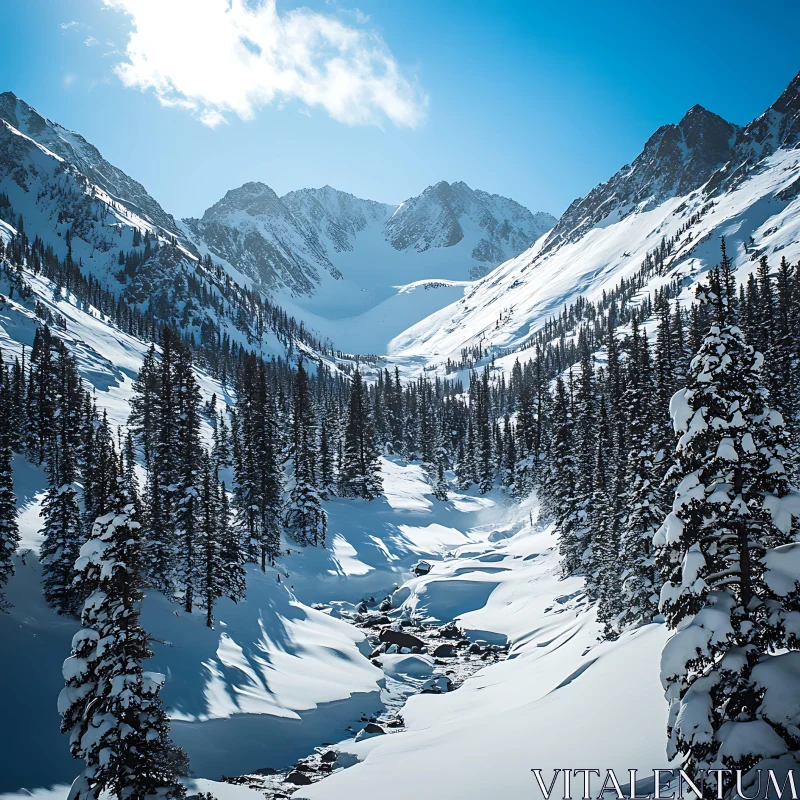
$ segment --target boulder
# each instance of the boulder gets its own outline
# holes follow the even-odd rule
[[[482,647],[477,643],[472,643],[467,651],[471,654],[480,654],[482,651]]]
[[[332,750],[328,750],[321,754],[320,758],[323,763],[334,763],[337,759],[337,752]]]
[[[385,730],[378,724],[370,722],[356,735],[355,740],[359,741],[381,735],[385,734]]]
[[[390,618],[384,614],[370,618],[367,621],[370,627],[376,627],[385,625],[389,625],[391,622]]]
[[[438,634],[440,638],[457,639],[463,639],[463,633],[453,621],[442,626],[438,630]]]
[[[389,628],[385,628],[380,632],[379,639],[381,642],[385,642],[391,645],[396,645],[400,648],[404,647],[410,649],[414,647],[422,648],[426,645],[421,639],[411,634],[401,631],[396,631]]]
[[[364,728],[365,733],[374,734],[385,734],[383,727],[374,722],[369,722]]]
[[[456,650],[453,644],[447,643],[443,643],[436,647],[432,654],[435,658],[449,658],[455,655]]]
[[[298,786],[309,785],[314,781],[304,772],[296,770],[291,771],[285,779],[285,782],[291,783]]]

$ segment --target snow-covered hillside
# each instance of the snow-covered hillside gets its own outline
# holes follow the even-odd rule
[[[523,797],[535,790],[530,768],[549,769],[571,758],[619,770],[638,768],[647,776],[655,765],[665,766],[664,733],[666,710],[658,677],[658,656],[667,634],[662,625],[650,625],[611,643],[598,641],[600,631],[579,579],[562,580],[553,530],[538,523],[536,500],[515,507],[499,494],[481,497],[454,492],[446,505],[435,501],[421,468],[384,460],[386,498],[375,508],[342,499],[329,504],[331,550],[295,549],[280,562],[281,584],[275,570],[249,572],[247,601],[239,606],[227,601],[219,606],[217,630],[205,629],[201,617],[188,617],[156,594],[146,600],[143,622],[159,641],[154,665],[169,675],[163,696],[171,710],[173,736],[190,754],[199,783],[222,800],[233,797],[239,787],[218,783],[220,776],[291,764],[324,742],[335,742],[341,763],[361,762],[297,793],[295,797],[367,799],[380,781],[383,797],[401,800],[424,785],[430,797],[480,798],[499,781],[507,797]],[[8,592],[14,608],[0,619],[3,638],[20,657],[2,685],[2,706],[29,721],[10,744],[12,754],[0,776],[0,797],[16,796],[16,789],[69,784],[76,769],[58,732],[54,701],[61,683],[60,663],[76,625],[55,615],[41,600],[36,554],[24,553]],[[380,709],[387,698],[384,674],[368,660],[363,633],[335,617],[363,597],[380,596],[399,584],[400,615],[441,624],[455,619],[472,640],[512,644],[508,660],[482,669],[454,693],[415,695],[404,707],[405,731],[356,741],[359,719]],[[606,736],[597,736],[594,726],[574,724],[576,707],[606,720]],[[435,564],[431,574],[415,579],[408,570],[419,557]],[[30,496],[24,520],[34,520]],[[28,498],[28,487],[19,484],[20,495]]]
[[[579,295],[594,301],[637,271],[647,255],[680,231],[680,246],[668,257],[663,275],[656,277],[646,291],[679,276],[688,287],[718,258],[720,236],[724,236],[741,280],[753,268],[762,253],[774,261],[784,256],[792,263],[800,256],[800,85],[799,75],[768,111],[741,130],[696,105],[678,125],[664,126],[650,139],[639,157],[582,199],[574,202],[552,231],[523,254],[504,263],[469,289],[461,299],[401,333],[389,345],[390,356],[411,363],[440,363],[449,357],[458,360],[462,348],[478,345],[495,352],[518,347]]]

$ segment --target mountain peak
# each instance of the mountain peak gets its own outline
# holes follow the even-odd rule
[[[659,203],[670,197],[682,196],[705,184],[730,157],[739,127],[699,105],[694,105],[677,124],[664,124],[648,139],[643,150],[631,164],[622,168],[608,181],[595,187],[587,196],[573,202],[551,233],[544,249],[549,250],[566,241],[574,241],[591,228],[617,210],[629,211],[642,204],[650,205]]]
[[[262,182],[252,181],[247,182],[236,188],[228,190],[222,199],[207,209],[203,215],[203,220],[211,220],[225,218],[236,212],[243,212],[251,216],[261,216],[278,211],[281,216],[288,213],[280,199],[271,187]]]
[[[800,108],[800,71],[790,82],[787,87],[771,108],[780,113],[786,113],[797,112]]]
[[[442,180],[425,189],[421,194],[404,202],[386,223],[386,237],[397,251],[412,249],[421,252],[435,248],[451,247],[462,241],[469,232],[478,236],[478,240],[471,252],[472,259],[484,263],[499,263],[516,255],[526,249],[555,223],[555,218],[545,214],[534,216],[529,210],[510,199],[471,188],[463,181],[450,182]]]
[[[762,114],[739,131],[731,158],[732,164],[727,174],[718,176],[715,188],[716,192],[730,188],[744,178],[750,166],[773,153],[780,147],[790,147],[800,142],[800,72],[791,81],[775,102]]]

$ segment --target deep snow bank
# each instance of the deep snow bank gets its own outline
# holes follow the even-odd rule
[[[666,706],[659,681],[659,655],[667,634],[663,626],[649,625],[612,642],[599,643],[594,611],[586,605],[580,579],[560,580],[553,530],[536,531],[513,525],[489,533],[482,542],[462,547],[425,577],[409,582],[408,613],[441,620],[461,605],[460,624],[474,636],[507,638],[513,642],[509,659],[483,669],[452,694],[412,696],[402,711],[408,730],[363,742],[340,745],[362,762],[293,795],[310,800],[366,800],[379,791],[382,800],[404,800],[410,796],[482,799],[490,795],[512,798],[533,797],[538,790],[530,769],[589,768],[624,770],[638,768],[645,774],[667,763],[665,752]]]

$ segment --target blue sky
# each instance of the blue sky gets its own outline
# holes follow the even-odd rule
[[[215,0],[0,0],[4,47],[0,49],[0,90],[12,90],[48,117],[81,133],[115,163],[141,182],[175,216],[199,215],[229,189],[251,179],[266,182],[280,194],[295,188],[329,185],[372,199],[397,203],[443,178],[509,196],[533,209],[558,213],[637,155],[649,134],[698,103],[738,124],[761,114],[800,69],[796,33],[800,26],[800,2],[783,0],[766,5],[736,0],[656,3],[624,2],[490,2],[474,0],[312,0],[304,5],[279,1],[275,10],[256,5],[226,14]]]

